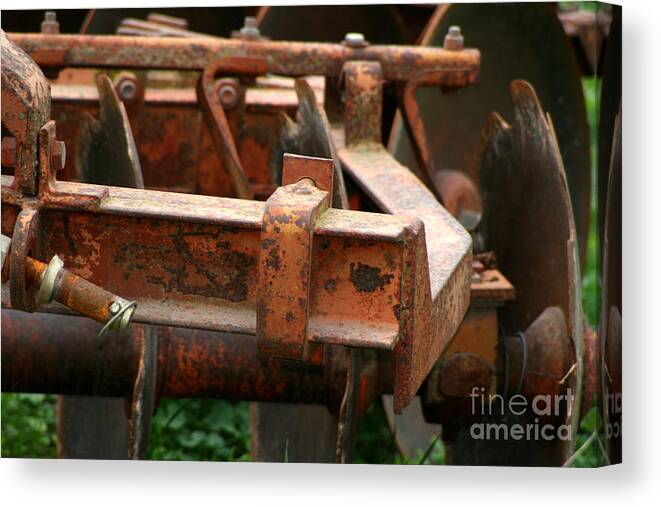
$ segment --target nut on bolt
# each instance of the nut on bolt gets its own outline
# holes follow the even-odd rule
[[[41,24],[41,33],[50,35],[59,34],[60,32],[59,22],[57,20],[55,11],[46,11],[44,15],[44,19]]]
[[[364,34],[357,32],[349,32],[344,36],[343,44],[346,46],[354,49],[366,47],[369,43],[366,40]]]
[[[238,104],[240,97],[240,93],[239,86],[235,79],[229,78],[222,78],[217,82],[216,88],[218,97],[224,109],[232,109]]]
[[[244,25],[239,32],[239,36],[244,39],[259,39],[261,35],[259,28],[257,26],[257,18],[250,16],[244,17]]]
[[[447,50],[462,50],[464,47],[464,38],[461,32],[461,27],[454,25],[449,27],[448,32],[444,39],[444,43],[443,48]]]
[[[115,82],[115,89],[120,99],[126,103],[130,103],[134,101],[138,98],[140,90],[140,86],[136,77],[133,74],[123,73],[118,76]]]

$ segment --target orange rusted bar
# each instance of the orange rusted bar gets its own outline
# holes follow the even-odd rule
[[[17,44],[42,67],[100,67],[191,70],[202,70],[213,61],[228,57],[240,57],[263,58],[267,60],[266,72],[294,76],[312,75],[339,76],[344,62],[352,60],[375,60],[381,63],[385,80],[406,81],[414,74],[426,71],[434,71],[434,79],[427,84],[431,86],[462,87],[474,83],[479,75],[480,52],[475,49],[465,49],[458,51],[410,46],[386,46],[376,45],[354,48],[341,44],[286,42],[209,38],[153,38],[120,36],[56,35],[9,33],[8,37]]]

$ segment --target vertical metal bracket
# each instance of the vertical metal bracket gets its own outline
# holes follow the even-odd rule
[[[259,276],[256,315],[256,333],[259,350],[275,357],[300,360],[310,360],[315,350],[308,338],[313,232],[316,221],[330,205],[330,195],[332,188],[333,160],[285,154],[283,165],[283,186],[277,189],[266,202],[261,231],[261,248],[259,258]]]
[[[345,108],[345,144],[350,145],[365,142],[371,142],[381,144],[382,110],[383,94],[383,77],[381,63],[373,61],[352,61],[344,63],[343,72],[346,93]]]

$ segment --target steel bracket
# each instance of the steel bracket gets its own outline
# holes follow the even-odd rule
[[[283,165],[283,186],[278,188],[266,203],[262,224],[260,240],[258,295],[256,310],[257,318],[257,340],[260,351],[282,358],[308,360],[315,349],[309,342],[308,335],[313,239],[314,226],[319,216],[328,209],[332,187],[333,163],[332,159],[318,159],[285,154]],[[315,185],[316,181],[323,181],[326,189],[322,190]]]

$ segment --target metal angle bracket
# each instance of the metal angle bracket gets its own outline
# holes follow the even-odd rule
[[[332,188],[333,163],[331,159],[315,158],[285,154],[283,165],[283,186],[278,188],[268,200],[265,207],[260,238],[259,273],[257,311],[257,339],[259,349],[274,356],[291,359],[309,360],[315,349],[308,341],[309,307],[311,283],[313,232],[316,221],[329,207]]]

